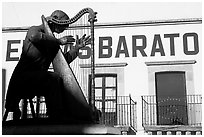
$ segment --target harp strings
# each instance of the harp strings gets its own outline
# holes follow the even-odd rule
[[[90,69],[84,68],[79,67],[84,64],[91,64],[91,58],[85,59],[80,59],[78,56],[75,60],[70,63],[70,66],[79,83],[79,84],[82,89],[85,96],[88,97],[88,78],[90,73]],[[89,22],[88,21],[88,14],[84,14],[83,16],[74,23],[72,24],[70,24],[69,28],[62,33],[60,34],[56,34],[56,37],[59,38],[67,35],[71,35],[74,36],[75,39],[77,34],[78,35],[80,39],[85,33],[87,37],[88,36],[91,35],[90,26]],[[69,45],[62,46],[61,48],[64,53],[68,52],[74,45],[75,47],[75,42],[73,45],[67,44]],[[87,55],[87,51],[85,50],[79,50],[80,54],[85,55]],[[91,48],[90,44],[89,46],[88,44],[87,46]]]

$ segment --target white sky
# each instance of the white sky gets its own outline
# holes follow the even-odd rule
[[[49,16],[54,10],[59,9],[64,11],[71,17],[72,17],[83,8],[88,7],[92,8],[94,11],[98,12],[97,17],[98,20],[97,23],[120,22],[136,21],[151,20],[175,19],[186,18],[202,18],[202,5],[200,1],[194,2],[185,1],[181,2],[142,2],[121,2],[123,1],[115,2],[56,2],[56,0],[53,2],[2,2],[2,27],[19,27],[26,26],[37,25],[41,24],[41,15]]]

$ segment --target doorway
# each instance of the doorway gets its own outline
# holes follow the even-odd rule
[[[159,72],[155,73],[156,94],[156,98],[157,120],[157,124],[160,125],[187,125],[188,123],[187,107],[186,90],[186,83],[185,72],[183,71],[175,71],[171,72],[167,71],[169,72]]]

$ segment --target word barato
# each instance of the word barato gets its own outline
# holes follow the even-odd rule
[[[109,58],[113,57],[118,58],[122,55],[126,57],[130,57],[130,50],[131,52],[132,57],[138,57],[138,53],[139,54],[143,57],[148,57],[146,56],[154,57],[156,53],[161,55],[159,56],[166,56],[163,43],[162,42],[162,38],[169,39],[169,47],[170,51],[169,55],[171,56],[175,56],[175,40],[176,38],[180,38],[180,34],[178,33],[174,33],[170,34],[164,34],[164,37],[159,34],[155,34],[153,38],[152,43],[151,45],[147,45],[147,37],[144,35],[132,35],[132,43],[131,45],[127,45],[126,36],[119,36],[118,42],[114,46],[117,46],[116,51],[114,52],[112,47],[113,47],[113,40],[111,36],[99,37],[99,43],[94,45],[97,46],[99,51],[98,54],[98,58]],[[183,42],[178,44],[183,46],[183,53],[186,55],[195,55],[199,53],[199,47],[198,34],[194,32],[190,32],[192,33],[186,33],[182,35],[182,41]],[[20,44],[22,40],[8,40],[7,42],[7,46],[6,61],[18,61],[20,57],[17,57],[11,56],[11,52],[12,53],[18,52],[18,48],[12,48],[13,43],[14,44]],[[82,59],[89,59],[91,56],[91,49],[89,46],[85,46],[79,53],[79,58]],[[194,40],[193,41],[193,46],[191,43],[191,49],[190,51],[188,40],[190,39]],[[148,55],[145,50],[147,49],[145,48],[151,48],[151,53]],[[141,40],[140,44],[137,44],[137,40]],[[64,51],[65,53],[68,48],[64,47]],[[127,48],[131,48],[131,50],[129,49]],[[112,54],[115,53],[115,55]]]

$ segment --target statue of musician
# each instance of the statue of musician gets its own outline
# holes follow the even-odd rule
[[[58,51],[61,45],[65,45],[76,41],[76,45],[68,52],[64,56],[68,63],[72,62],[78,55],[79,49],[83,48],[88,44],[90,44],[90,36],[83,36],[79,39],[77,35],[76,40],[71,35],[62,37],[58,39],[51,36],[45,34],[43,25],[30,27],[25,38],[20,59],[12,74],[7,92],[5,108],[10,112],[14,112],[14,116],[20,116],[19,103],[20,99],[25,98],[32,98],[37,95],[38,96],[44,96],[46,101],[47,113],[51,120],[61,121],[59,120],[65,121],[74,120],[74,119],[83,121],[92,122],[93,119],[91,109],[84,112],[84,117],[79,118],[72,115],[72,111],[69,107],[69,97],[67,97],[63,91],[63,83],[61,77],[57,73],[47,71],[50,65]],[[62,25],[56,24],[52,21],[48,21],[49,26],[52,32],[58,33],[62,33],[68,25]],[[68,15],[64,12],[60,10],[56,10],[50,15],[54,18],[60,20],[67,20],[69,19]]]

